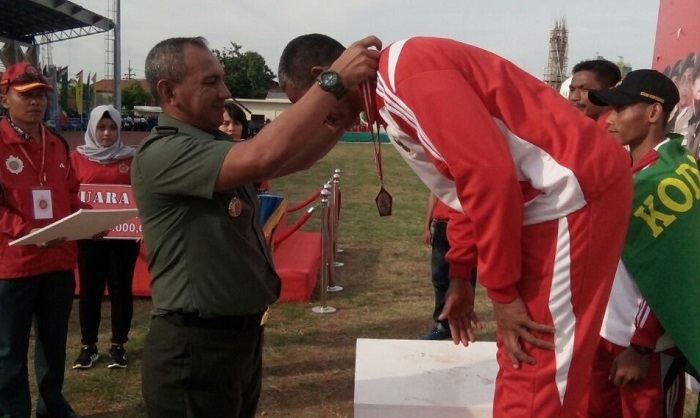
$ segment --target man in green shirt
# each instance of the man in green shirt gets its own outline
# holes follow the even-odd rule
[[[225,102],[231,96],[223,81],[224,70],[202,37],[165,39],[150,51],[146,61],[146,78],[163,111],[157,128],[142,143],[132,165],[132,187],[139,210],[148,257],[154,307],[150,331],[143,348],[143,393],[149,417],[254,417],[261,389],[263,329],[267,308],[279,295],[280,283],[257,219],[258,209],[252,182],[286,175],[307,167],[327,153],[345,129],[353,125],[358,116],[342,111],[344,102],[358,95],[343,95],[345,89],[357,89],[360,83],[375,77],[378,57],[381,44],[374,36],[366,38],[351,46],[331,67],[340,82],[331,88],[319,82],[307,99],[293,106],[251,140],[234,145],[229,136],[219,131]]]

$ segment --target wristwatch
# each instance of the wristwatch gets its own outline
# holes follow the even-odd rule
[[[339,100],[345,95],[346,89],[339,74],[336,71],[326,70],[321,73],[317,78],[317,82],[322,89],[332,94]]]
[[[631,348],[637,353],[641,355],[647,355],[652,354],[654,350],[650,348],[642,346],[635,344],[630,344],[630,348]]]

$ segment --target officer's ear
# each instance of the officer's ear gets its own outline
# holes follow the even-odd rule
[[[175,97],[175,90],[173,84],[170,80],[162,79],[157,82],[156,88],[158,95],[162,103],[172,104],[172,101]]]
[[[9,108],[7,104],[8,101],[7,94],[0,93],[0,107],[7,109]]]

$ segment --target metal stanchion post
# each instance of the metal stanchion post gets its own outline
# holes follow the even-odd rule
[[[338,234],[340,202],[340,176],[337,168],[332,177],[332,202],[331,206],[332,210],[333,231],[332,250],[333,254],[337,253]],[[344,266],[344,263],[336,261],[334,257],[334,267],[340,267]]]
[[[327,247],[323,247],[323,250],[328,252],[328,265],[327,267],[328,273],[327,292],[338,292],[344,289],[340,286],[335,285],[335,254],[333,245],[335,233],[335,228],[334,213],[335,209],[333,206],[333,195],[331,183],[330,181],[323,186],[323,190],[329,194],[329,204],[328,217],[327,221],[329,226],[328,230],[329,232],[329,239],[327,243]]]
[[[341,208],[340,207],[340,190],[341,192],[340,185],[340,177],[341,171],[338,167],[334,171],[334,179],[336,178],[335,175],[337,175],[338,184],[337,186],[338,198],[338,202],[336,218],[339,224],[339,216]],[[343,253],[345,250],[337,246],[338,235],[338,228],[336,228],[336,253]]]
[[[325,314],[334,313],[336,309],[327,305],[327,292],[329,276],[329,264],[328,251],[330,242],[329,219],[329,196],[331,195],[330,191],[325,188],[321,192],[321,204],[322,208],[321,221],[321,252],[322,250],[321,259],[321,279],[319,289],[321,301],[321,306],[316,306],[312,308],[313,313]]]

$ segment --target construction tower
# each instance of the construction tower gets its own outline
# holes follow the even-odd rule
[[[566,27],[566,20],[563,18],[555,22],[554,28],[550,33],[548,63],[545,69],[543,81],[559,92],[559,90],[562,84],[567,78],[568,50],[568,31]]]
[[[110,30],[105,32],[105,68],[104,79],[111,80],[113,76],[114,56],[114,30]],[[107,12],[106,16],[114,22],[116,18],[116,13],[115,0],[107,0]]]
[[[42,70],[50,71],[54,66],[53,62],[52,51],[52,43],[49,43],[49,37],[46,35],[42,35],[40,43],[40,50],[41,66]]]

